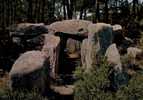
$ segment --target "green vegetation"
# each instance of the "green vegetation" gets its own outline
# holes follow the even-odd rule
[[[90,73],[84,73],[79,67],[76,71],[75,74],[79,79],[75,84],[76,88],[75,86],[75,94],[74,96],[75,100],[95,100],[97,99],[102,100],[106,100],[104,99],[108,100],[108,98],[108,97],[113,97],[111,96],[113,95],[109,96],[111,94],[104,91],[105,87],[109,84],[108,75],[109,65],[103,61],[99,66],[93,66],[93,68]],[[109,99],[110,100],[110,98]]]
[[[0,92],[0,100],[47,100],[49,99],[42,97],[40,94],[39,95],[37,91],[33,89],[32,91],[22,91],[24,90],[20,91],[16,91],[4,90],[1,89]]]
[[[109,88],[107,88],[110,84],[108,77],[109,73],[109,66],[104,60],[99,66],[95,66],[91,71],[90,73],[85,73],[79,68],[76,70],[75,75],[80,79],[75,83],[75,87],[74,100],[143,100],[143,76],[140,74],[135,74],[129,81],[127,85],[121,85],[117,92],[109,91]]]
[[[119,89],[116,94],[116,96],[117,100],[143,100],[143,94],[142,96],[143,92],[143,75],[139,74],[136,74],[136,76],[135,74],[129,82],[127,86],[124,86]]]

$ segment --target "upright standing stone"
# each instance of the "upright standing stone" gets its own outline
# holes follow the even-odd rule
[[[88,43],[88,39],[84,39],[82,42],[81,47],[81,58],[82,68],[86,71],[88,71],[88,66],[90,66],[91,62],[89,61],[92,61],[91,57],[87,55],[90,55],[87,53],[89,53],[88,49],[89,45]]]
[[[43,45],[42,52],[44,52],[47,57],[49,57],[50,61],[50,76],[54,78],[56,77],[56,74],[58,70],[59,55],[60,50],[59,52],[60,48],[60,38],[56,36],[47,34],[45,34],[44,47]]]
[[[119,52],[116,46],[116,44],[111,44],[113,45],[110,45],[106,51],[105,55],[107,58],[107,62],[111,65],[113,66],[116,71],[122,71],[122,66]]]
[[[86,54],[88,59],[89,60],[85,63],[87,63],[86,65],[88,64],[87,68],[88,66],[88,70],[89,69],[96,65],[97,63],[97,56],[99,57],[104,56],[105,53],[107,48],[108,48],[108,47],[112,42],[112,26],[109,24],[102,23],[98,23],[96,24],[90,24],[88,27],[88,42],[87,40],[88,44],[87,42],[88,48],[87,46],[88,50],[88,53]]]
[[[80,41],[72,39],[73,38],[69,38],[67,41],[66,48],[66,52],[70,59],[71,58],[80,58],[80,48],[81,44]]]
[[[142,50],[136,47],[129,47],[128,49],[127,47],[127,52],[128,60],[129,60],[131,64],[136,64],[136,56],[142,53]]]

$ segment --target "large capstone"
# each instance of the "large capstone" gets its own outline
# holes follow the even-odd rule
[[[87,36],[87,32],[88,34],[87,29],[88,25],[92,23],[93,22],[82,20],[63,20],[65,21],[60,21],[53,23],[52,24],[48,26],[49,33],[53,34],[57,32],[61,32],[65,33],[74,34]]]
[[[28,50],[24,50],[26,51],[33,48],[34,47],[32,46],[36,44],[30,45],[29,42],[29,40],[34,38],[42,34],[48,33],[48,30],[43,23],[36,24],[28,23],[20,23],[22,24],[17,24],[15,27],[15,31],[14,29],[11,33],[10,31],[10,35],[14,43],[15,43],[19,46],[23,47],[23,49],[27,49]]]

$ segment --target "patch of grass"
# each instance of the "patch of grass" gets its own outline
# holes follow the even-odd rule
[[[32,91],[20,90],[22,91],[12,91],[8,89],[6,90],[0,90],[0,100],[49,100],[47,98],[43,97],[39,94],[38,93],[37,91],[33,89]]]

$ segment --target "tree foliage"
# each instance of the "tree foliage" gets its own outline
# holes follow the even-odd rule
[[[119,20],[119,15],[121,20],[122,19],[130,17],[141,19],[142,13],[141,13],[143,8],[141,3],[140,0],[133,0],[131,3],[126,0],[41,0],[0,0],[0,27],[1,29],[5,29],[10,25],[17,23],[24,22],[22,21],[31,22],[43,22],[48,24],[54,22],[55,20],[68,19],[76,18],[78,15],[80,19],[87,19],[89,13],[92,13],[92,18],[91,20],[95,21],[95,18],[102,19],[98,21],[103,21],[112,23],[113,22],[109,20],[111,19],[115,20]],[[112,10],[112,14],[110,13]]]

